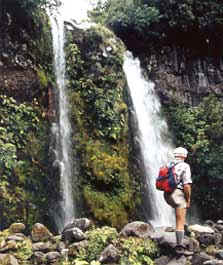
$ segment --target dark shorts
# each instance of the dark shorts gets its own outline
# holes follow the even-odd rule
[[[168,193],[164,192],[164,198],[165,200],[171,207],[176,208],[186,208],[186,203],[187,205],[184,193],[184,191],[180,189],[175,189],[172,193]]]

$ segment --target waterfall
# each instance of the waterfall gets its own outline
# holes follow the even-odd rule
[[[52,211],[58,231],[62,231],[65,225],[71,221],[76,216],[77,208],[73,200],[72,187],[72,177],[76,173],[71,169],[74,169],[72,164],[71,155],[71,127],[68,115],[68,105],[66,91],[65,69],[64,38],[64,21],[68,20],[72,22],[74,18],[75,25],[81,28],[88,28],[90,24],[86,21],[87,15],[87,11],[95,5],[89,0],[83,0],[78,3],[67,0],[61,0],[61,4],[59,8],[59,13],[55,14],[49,13],[51,24],[53,40],[54,61],[54,65],[57,87],[57,93],[56,91],[58,106],[58,121],[52,124],[52,133],[55,140],[55,148],[53,151],[55,158],[53,166],[60,169],[60,189],[61,199],[59,205],[54,207]]]
[[[137,137],[139,142],[142,162],[144,169],[146,181],[146,187],[149,205],[145,205],[146,210],[151,211],[152,216],[148,214],[147,219],[150,218],[150,222],[156,227],[162,226],[173,225],[174,221],[174,215],[172,210],[163,199],[163,192],[155,189],[155,182],[160,166],[168,162],[171,158],[173,148],[170,137],[168,135],[168,127],[166,121],[161,116],[161,105],[159,99],[154,90],[154,83],[146,81],[141,72],[140,63],[138,59],[134,59],[130,52],[125,52],[123,69],[125,73],[128,85],[129,91],[133,106],[133,110],[138,128],[135,137]]]
[[[59,204],[59,208],[53,213],[58,230],[61,231],[68,222],[75,216],[75,212],[72,191],[72,162],[70,158],[71,152],[70,148],[71,144],[71,127],[68,116],[68,105],[66,93],[65,70],[64,40],[64,21],[62,17],[58,14],[56,17],[50,16],[51,22],[53,41],[54,61],[55,77],[56,75],[57,92],[56,92],[58,104],[58,115],[59,113],[58,121],[52,124],[52,132],[55,138],[56,144],[54,152],[55,156],[54,166],[59,168],[60,174],[60,179],[61,199]]]

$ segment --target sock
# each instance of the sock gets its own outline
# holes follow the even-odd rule
[[[182,231],[180,230],[176,230],[176,241],[177,245],[183,245],[184,233],[183,229]]]

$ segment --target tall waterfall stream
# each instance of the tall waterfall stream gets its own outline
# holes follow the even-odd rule
[[[72,191],[72,169],[71,152],[70,148],[71,142],[70,135],[71,137],[71,128],[68,116],[68,105],[66,93],[65,70],[64,40],[64,23],[63,19],[59,14],[55,17],[51,17],[51,23],[53,39],[54,61],[54,65],[56,78],[58,101],[59,113],[58,122],[52,124],[52,132],[56,140],[55,157],[56,158],[54,164],[59,167],[60,171],[60,177],[61,199],[58,211],[54,212],[55,221],[58,229],[60,232],[68,222],[74,217],[75,213]]]
[[[66,63],[65,64],[64,44],[65,40],[64,27],[64,20],[75,20],[75,26],[83,29],[88,28],[90,24],[85,21],[87,17],[87,11],[94,6],[93,5],[90,0],[82,0],[78,3],[73,3],[69,0],[62,0],[61,5],[59,9],[59,13],[50,16],[53,40],[54,62],[55,75],[56,75],[58,103],[59,113],[58,122],[52,124],[52,132],[56,141],[55,151],[54,149],[55,157],[54,165],[60,169],[60,179],[61,199],[58,210],[54,210],[54,216],[55,222],[59,231],[62,231],[65,225],[71,221],[76,215],[76,208],[72,192],[72,176],[74,172],[72,171],[73,167],[71,157],[71,152],[70,148],[71,144],[71,127],[68,115],[68,104],[66,92],[65,67]]]
[[[167,124],[160,114],[161,110],[160,102],[155,92],[153,83],[146,81],[141,72],[140,63],[138,59],[134,59],[130,51],[125,53],[123,69],[127,79],[129,91],[133,105],[133,110],[138,128],[138,131],[134,133],[139,142],[142,162],[144,169],[146,181],[146,187],[149,205],[145,205],[145,209],[152,212],[152,218],[148,213],[148,219],[153,218],[149,220],[155,227],[173,225],[174,221],[174,216],[172,210],[163,199],[163,192],[155,190],[155,180],[158,174],[159,169],[161,165],[167,163],[171,158],[172,151],[173,149],[170,138],[168,135],[168,129]]]

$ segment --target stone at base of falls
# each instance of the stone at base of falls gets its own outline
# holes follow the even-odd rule
[[[65,231],[69,229],[74,228],[76,228],[74,227],[81,229],[82,231],[86,231],[91,226],[92,222],[92,221],[87,218],[80,218],[76,219],[73,219],[72,222],[71,222],[65,226],[62,232],[63,234],[64,232]]]
[[[163,256],[159,258],[154,261],[154,264],[157,265],[185,265],[187,264],[187,260],[185,256],[175,257],[171,258],[167,256]]]
[[[61,256],[61,254],[60,253],[56,251],[51,251],[53,252],[49,252],[45,255],[45,259],[49,262],[47,263],[52,263],[57,261]]]
[[[204,262],[208,261],[213,260],[213,257],[204,252],[199,252],[201,253],[197,253],[193,256],[192,260],[192,264],[194,265],[199,264],[204,264]]]
[[[168,264],[169,260],[170,262],[170,257],[166,256],[161,256],[161,257],[154,260],[155,265],[164,265]]]
[[[191,225],[190,224],[189,229],[191,232],[200,233],[214,233],[214,231],[211,227],[207,226],[206,226],[195,224],[196,225]]]
[[[13,255],[7,254],[0,254],[0,264],[15,265],[19,265],[18,261],[17,260]]]
[[[130,236],[135,236],[141,238],[151,238],[151,236],[155,233],[155,229],[153,227],[150,223],[147,223],[139,221],[134,221],[136,222],[129,223],[121,230],[120,235],[123,236],[127,237]]]
[[[80,229],[76,227],[68,229],[66,229],[62,234],[62,240],[66,243],[72,243],[81,241],[85,239],[86,239],[86,237],[83,231]]]
[[[10,225],[9,229],[11,233],[22,233],[25,229],[26,228],[24,224],[22,223],[14,223]]]
[[[188,264],[187,261],[186,257],[185,256],[181,256],[179,257],[175,257],[168,262],[167,265],[184,265]]]
[[[33,251],[35,252],[42,251],[46,253],[51,251],[51,247],[52,247],[50,243],[51,242],[40,242],[36,243],[33,243],[32,248]]]
[[[118,262],[120,258],[119,251],[111,244],[107,246],[103,251],[100,256],[99,261],[99,262],[104,263],[114,263]]]
[[[48,239],[52,238],[53,235],[52,234],[43,224],[37,223],[33,225],[31,233],[32,239],[35,242],[48,240]]]

